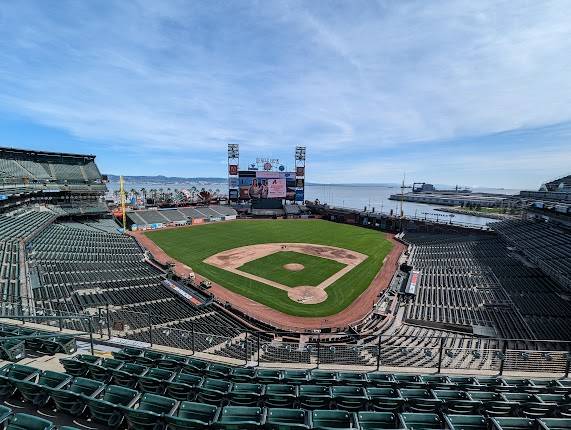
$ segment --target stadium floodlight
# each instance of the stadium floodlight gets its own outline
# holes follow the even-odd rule
[[[228,144],[228,158],[232,159],[239,158],[239,145],[237,144]]]
[[[306,147],[298,146],[297,145],[295,152],[295,160],[298,161],[304,161],[306,158]]]

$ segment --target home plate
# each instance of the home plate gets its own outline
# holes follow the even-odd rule
[[[299,303],[308,304],[313,304],[320,303],[326,300],[328,296],[325,290],[318,287],[304,286],[298,286],[300,287],[290,288],[288,292],[288,297],[294,301]]]

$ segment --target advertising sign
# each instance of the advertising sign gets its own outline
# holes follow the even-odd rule
[[[261,199],[274,198],[281,199],[286,197],[287,187],[286,174],[283,172],[259,171],[249,171],[245,172],[241,171],[238,180],[240,199],[244,200],[255,199]]]
[[[229,175],[237,175],[238,173],[238,166],[236,165],[229,165]]]
[[[268,189],[267,198],[286,198],[286,182],[285,178],[274,178],[272,179],[267,179],[267,187]]]
[[[295,190],[295,201],[299,201],[303,202],[304,200],[304,190]]]
[[[296,175],[299,176],[304,176],[304,167],[296,167]]]

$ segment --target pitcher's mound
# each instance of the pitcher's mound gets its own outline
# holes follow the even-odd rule
[[[305,268],[303,264],[295,263],[289,263],[284,265],[283,264],[283,268],[290,271],[300,271],[304,269]]]
[[[325,290],[318,287],[304,286],[301,286],[289,289],[288,293],[288,297],[292,300],[299,303],[306,304],[313,304],[320,303],[326,300],[328,296]]]

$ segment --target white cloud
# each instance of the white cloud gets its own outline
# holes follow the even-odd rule
[[[566,1],[522,2],[471,1],[327,2],[158,2],[142,0],[134,3],[117,1],[101,3],[58,2],[57,9],[45,2],[11,2],[0,5],[0,110],[22,115],[38,123],[63,129],[83,139],[115,145],[120,144],[136,152],[143,148],[220,153],[228,142],[239,142],[248,151],[266,151],[307,144],[317,160],[324,153],[346,157],[349,149],[367,151],[402,147],[412,142],[427,144],[436,141],[571,121],[571,24]],[[360,169],[376,179],[378,169]],[[541,154],[539,148],[529,148],[530,157]],[[395,170],[392,162],[385,170]]]

